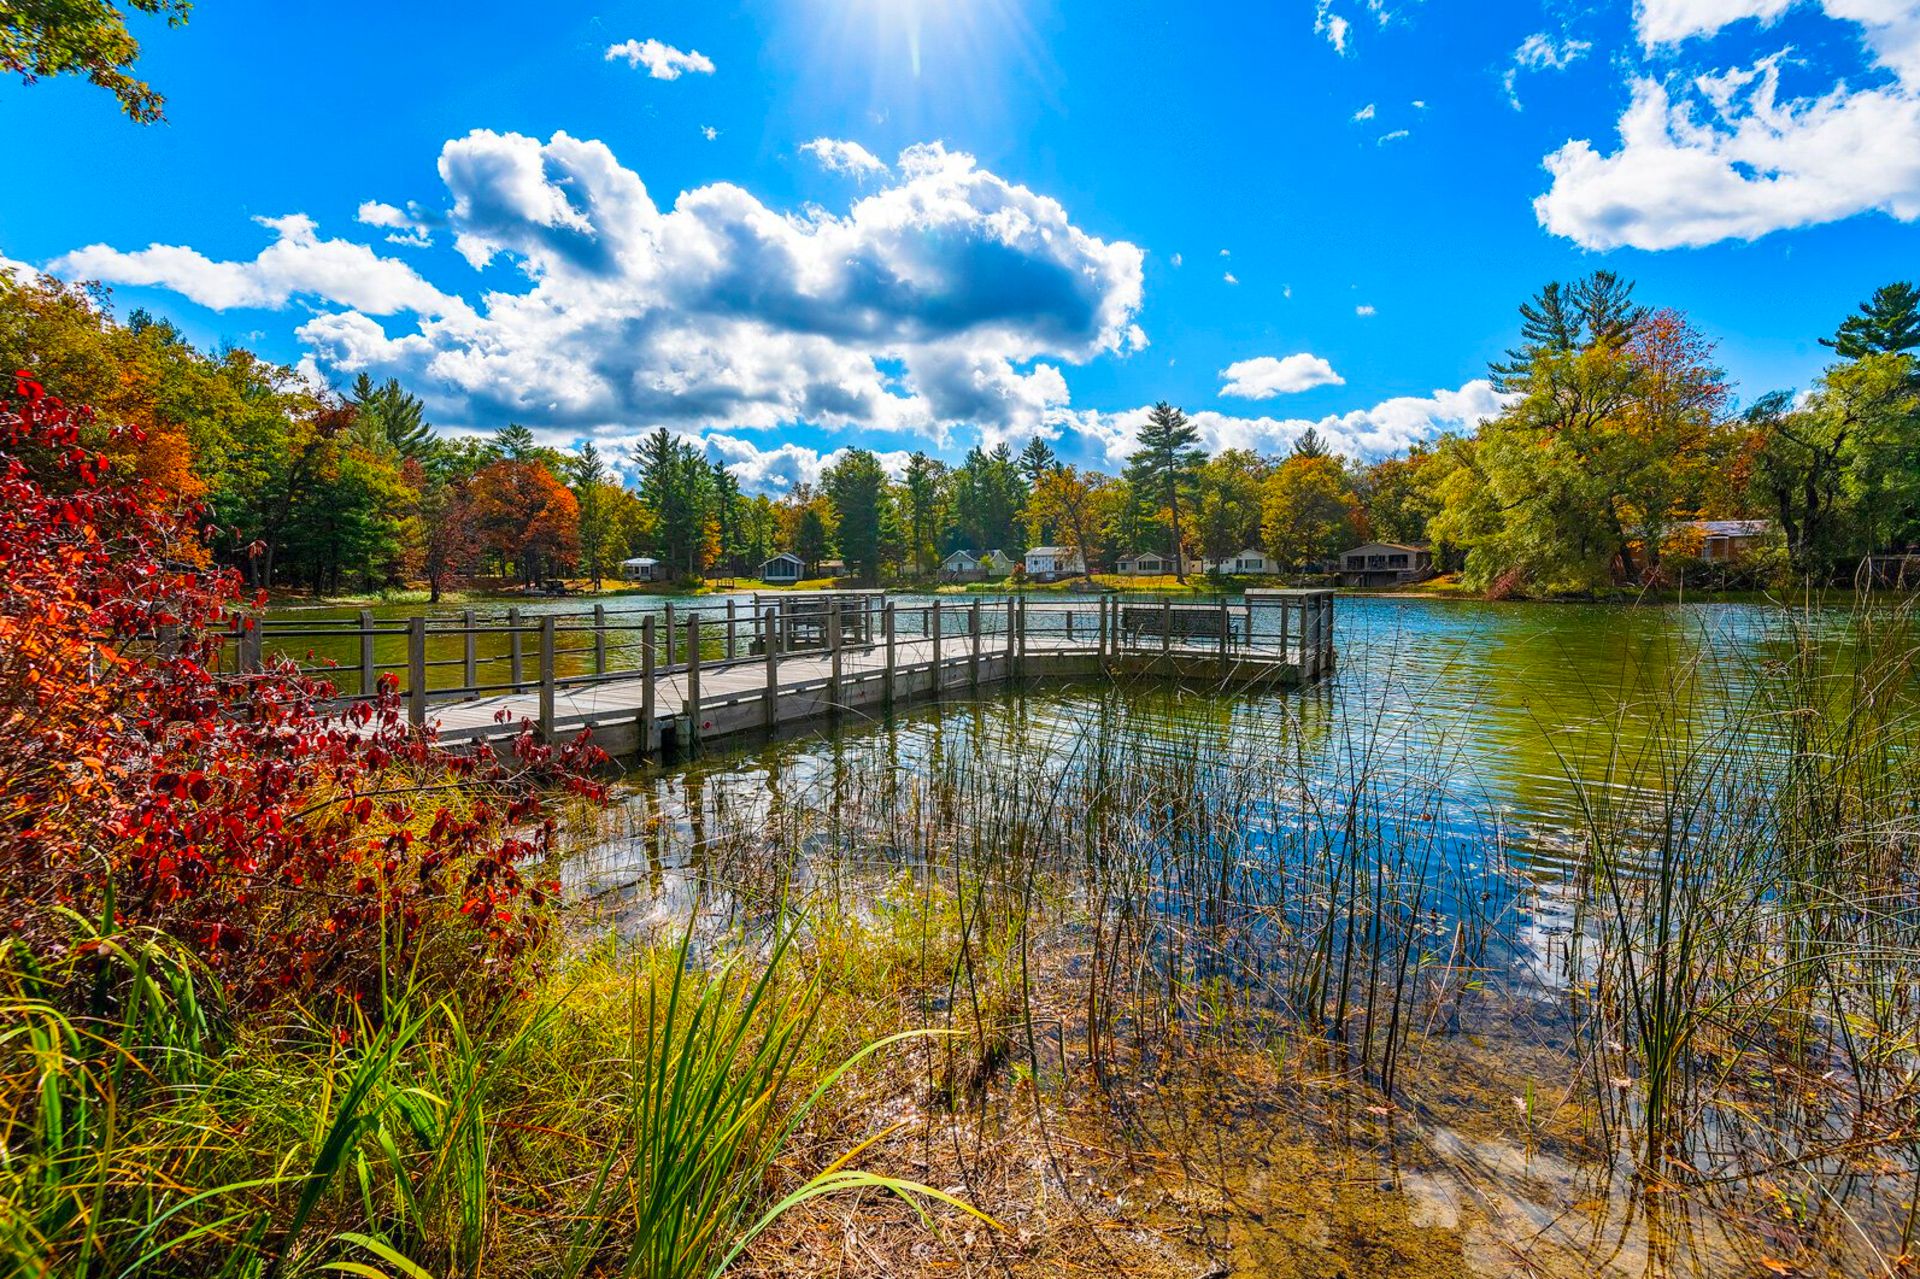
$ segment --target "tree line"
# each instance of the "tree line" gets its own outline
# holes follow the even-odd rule
[[[613,578],[624,558],[652,556],[670,579],[754,575],[769,556],[791,550],[810,568],[868,581],[931,578],[949,553],[1060,544],[1103,566],[1132,551],[1217,561],[1257,548],[1286,573],[1310,573],[1369,538],[1428,545],[1471,585],[1498,591],[1591,592],[1669,581],[1694,567],[1698,518],[1767,519],[1778,534],[1742,571],[1823,578],[1850,573],[1864,555],[1903,549],[1920,540],[1920,292],[1905,283],[1884,286],[1828,339],[1835,361],[1804,394],[1768,393],[1739,409],[1709,341],[1679,310],[1637,303],[1632,283],[1606,271],[1544,288],[1520,307],[1519,341],[1490,371],[1506,407],[1482,425],[1368,464],[1339,456],[1310,428],[1280,457],[1232,447],[1209,455],[1183,411],[1164,402],[1151,409],[1126,466],[1114,475],[1064,462],[1045,439],[975,447],[954,465],[917,452],[894,475],[868,450],[843,450],[818,477],[778,497],[742,493],[737,476],[666,429],[644,435],[625,458],[608,458],[592,443],[562,452],[510,422],[488,435],[441,435],[405,386],[364,377],[335,394],[238,346],[200,352],[170,323],[137,310],[119,321],[102,290],[0,275],[0,357],[110,420],[138,427],[119,464],[207,507],[212,553],[260,587],[330,594],[423,581],[435,596],[458,579]]]

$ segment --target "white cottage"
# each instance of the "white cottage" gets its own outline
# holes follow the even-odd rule
[[[1062,577],[1083,575],[1085,571],[1085,562],[1080,553],[1072,548],[1061,546],[1041,546],[1028,549],[1024,560],[1025,570],[1029,577],[1039,581],[1053,581]]]
[[[654,557],[631,557],[623,560],[620,565],[620,576],[624,581],[655,582],[668,580],[669,576],[667,566]]]

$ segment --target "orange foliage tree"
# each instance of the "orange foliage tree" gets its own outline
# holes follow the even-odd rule
[[[471,522],[484,550],[515,566],[523,582],[538,582],[552,566],[574,561],[579,555],[579,504],[571,491],[548,469],[537,462],[504,460],[488,465],[475,474],[467,490]]]

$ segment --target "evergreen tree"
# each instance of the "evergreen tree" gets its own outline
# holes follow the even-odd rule
[[[1055,452],[1041,437],[1035,436],[1028,443],[1019,456],[1020,469],[1030,488],[1038,483],[1058,462]]]
[[[1198,445],[1198,432],[1181,410],[1162,400],[1154,406],[1140,434],[1139,449],[1129,457],[1126,476],[1136,493],[1163,506],[1169,520],[1169,553],[1174,557],[1177,581],[1185,582],[1182,501],[1190,498],[1196,487],[1198,472],[1207,455]]]
[[[1330,456],[1330,451],[1315,428],[1310,425],[1296,440],[1291,451],[1291,456],[1307,458],[1324,458]]]
[[[840,554],[863,581],[876,582],[879,576],[884,518],[883,499],[886,477],[877,457],[867,450],[851,449],[823,473],[823,487],[836,515]]]
[[[1603,345],[1616,346],[1623,344],[1644,315],[1644,310],[1632,301],[1634,284],[1604,269],[1570,285],[1552,281],[1519,308],[1522,319],[1520,344],[1507,351],[1505,360],[1491,364],[1489,372],[1496,389],[1506,393],[1527,390],[1537,360],[1544,355],[1570,354]]]
[[[939,501],[939,464],[922,452],[917,451],[909,457],[905,471],[903,491],[902,531],[907,543],[907,556],[916,574],[923,576],[930,572]]]
[[[529,461],[537,451],[537,446],[530,430],[524,426],[516,423],[509,424],[495,432],[491,442],[493,450],[498,457],[512,461]]]
[[[1895,282],[1878,288],[1870,299],[1859,306],[1858,313],[1843,320],[1834,337],[1821,339],[1821,344],[1834,349],[1843,359],[1858,360],[1874,354],[1900,354],[1920,349],[1920,291],[1911,282]]]
[[[794,552],[803,562],[810,574],[827,557],[830,549],[830,539],[825,519],[816,504],[810,503],[802,509],[798,521],[794,543]]]
[[[405,391],[395,378],[377,386],[363,371],[357,378],[347,398],[347,404],[355,410],[355,432],[370,443],[382,443],[404,459],[427,462],[434,456],[437,442],[431,426],[425,421],[423,402]]]
[[[572,467],[573,487],[579,507],[579,534],[581,549],[581,568],[596,592],[601,589],[603,577],[611,567],[606,561],[609,551],[611,514],[602,498],[609,472],[592,441],[586,441]]]

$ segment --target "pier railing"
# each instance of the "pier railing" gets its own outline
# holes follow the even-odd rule
[[[560,699],[602,685],[637,681],[636,712],[648,720],[669,679],[672,695],[690,701],[695,724],[707,689],[715,699],[764,701],[769,725],[781,694],[823,697],[840,706],[864,685],[877,684],[890,703],[902,670],[931,670],[933,693],[1039,672],[1065,658],[1091,658],[1100,670],[1147,669],[1157,660],[1188,673],[1210,658],[1210,671],[1279,664],[1293,668],[1300,682],[1314,682],[1331,670],[1334,656],[1332,591],[1252,591],[1243,599],[1199,603],[1112,596],[900,599],[877,592],[766,593],[754,596],[678,601],[640,608],[475,609],[382,620],[367,609],[347,618],[265,617],[240,627],[232,649],[235,669],[257,668],[270,651],[332,681],[344,702],[373,695],[381,677],[392,677],[414,723],[425,725],[434,706],[537,693],[537,721],[551,733]],[[764,678],[741,675],[759,667]]]

